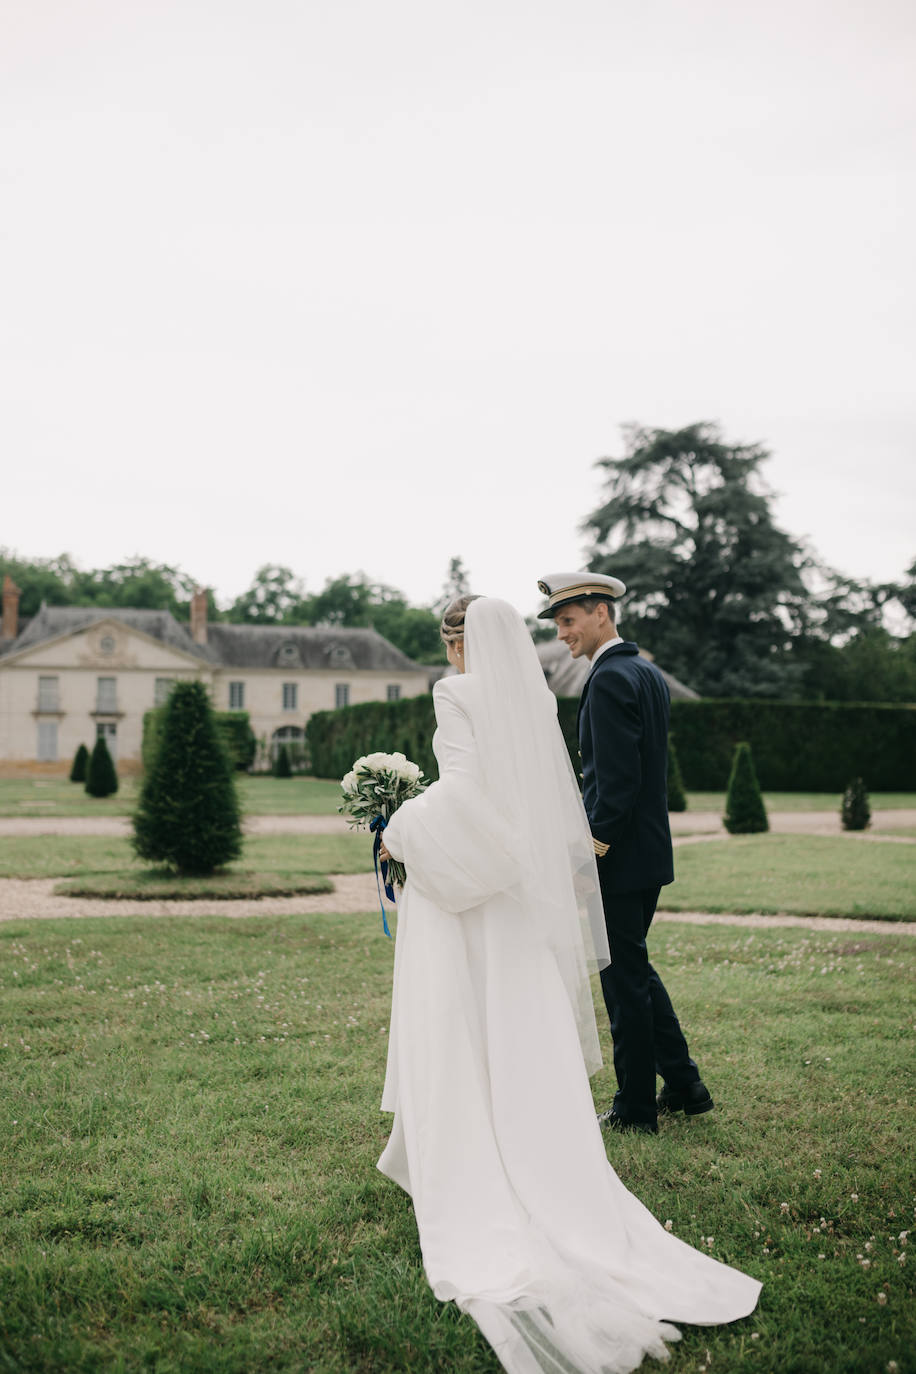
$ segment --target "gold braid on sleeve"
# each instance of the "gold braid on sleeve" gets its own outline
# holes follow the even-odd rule
[[[610,845],[601,841],[592,836],[595,855],[603,858],[609,851]]]

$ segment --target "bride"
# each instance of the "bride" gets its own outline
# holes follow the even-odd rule
[[[513,607],[495,598],[461,597],[446,610],[442,631],[455,674],[434,687],[440,780],[393,815],[384,834],[387,853],[405,862],[408,875],[399,903],[390,1039],[382,1110],[395,1113],[392,1134],[377,1166],[413,1198],[426,1274],[437,1299],[454,1301],[474,1318],[509,1374],[625,1374],[649,1354],[664,1358],[677,1321],[704,1325],[734,1321],[754,1310],[761,1284],[670,1235],[622,1184],[608,1162],[587,1079],[601,1064],[589,974],[610,962],[591,837],[556,717],[556,707],[525,624]]]

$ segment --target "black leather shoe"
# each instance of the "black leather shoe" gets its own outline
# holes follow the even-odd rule
[[[656,1098],[659,1113],[672,1114],[683,1110],[687,1116],[699,1115],[713,1109],[714,1103],[708,1090],[700,1080],[681,1090],[674,1090],[665,1085]]]
[[[646,1122],[630,1121],[622,1117],[612,1108],[598,1115],[597,1119],[601,1129],[608,1129],[621,1133],[657,1134],[658,1130],[657,1124]]]

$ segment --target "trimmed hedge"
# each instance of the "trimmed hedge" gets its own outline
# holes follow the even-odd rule
[[[892,704],[789,702],[755,700],[673,701],[671,709],[671,730],[676,733],[678,760],[685,787],[691,790],[724,791],[729,777],[736,745],[744,740],[750,744],[760,785],[765,791],[843,791],[851,775],[862,775],[869,791],[916,791],[916,707]],[[315,776],[340,779],[358,756],[370,752],[400,750],[417,763],[431,780],[439,776],[430,744],[436,723],[430,694],[393,703],[377,702],[313,714],[305,729]],[[559,722],[578,776],[579,765],[576,726],[578,699],[565,697],[558,701]]]
[[[435,723],[432,695],[424,695],[392,702],[370,702],[330,711],[315,712],[308,720],[305,733],[313,774],[318,777],[340,779],[348,772],[357,758],[371,752],[402,752],[422,769],[428,779],[435,780],[439,774],[431,746]]]
[[[728,779],[736,744],[746,740],[750,745],[760,786],[765,791],[819,791],[842,792],[851,776],[861,775],[870,791],[916,791],[916,707],[892,704],[789,702],[757,700],[710,700],[671,703],[671,730],[676,733],[679,764],[688,789],[722,791]]]
[[[248,711],[213,712],[217,727],[226,747],[235,770],[246,770],[253,763],[257,747],[257,740],[251,728]],[[167,706],[162,706],[144,712],[141,751],[144,770],[148,773],[154,762]]]

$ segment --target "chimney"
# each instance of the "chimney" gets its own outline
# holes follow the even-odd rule
[[[0,635],[3,639],[15,639],[18,633],[18,613],[20,589],[13,581],[8,573],[4,576],[2,592],[2,629]]]
[[[196,587],[190,603],[190,625],[191,635],[195,643],[202,645],[207,645],[207,619],[208,591],[204,588]]]

